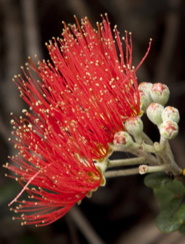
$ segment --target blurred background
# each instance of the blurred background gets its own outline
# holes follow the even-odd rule
[[[74,23],[74,14],[79,18],[87,16],[95,27],[96,22],[101,20],[100,14],[108,13],[112,28],[116,23],[122,36],[125,30],[133,32],[134,52],[134,64],[136,65],[143,56],[148,46],[149,38],[153,39],[151,50],[146,60],[138,72],[139,81],[167,83],[171,91],[169,104],[178,108],[181,115],[179,136],[171,142],[172,149],[179,165],[185,168],[185,108],[185,0],[179,0],[66,0],[0,0],[0,160],[2,165],[6,163],[8,155],[14,154],[14,150],[8,140],[11,135],[10,112],[18,116],[25,106],[19,96],[18,90],[12,81],[13,75],[20,73],[20,66],[27,62],[27,57],[37,54],[40,59],[49,57],[44,43],[53,37],[61,36],[62,28],[62,21],[69,23]],[[142,176],[133,176],[108,179],[106,187],[100,189],[89,199],[84,199],[81,205],[75,208],[63,218],[46,227],[20,226],[20,222],[11,220],[13,213],[9,211],[7,204],[14,198],[21,189],[15,181],[5,177],[6,170],[2,167],[0,175],[0,243],[21,244],[84,244],[88,243],[97,244],[101,243],[116,244],[180,244],[185,243],[185,237],[181,236],[178,232],[168,235],[160,233],[155,226],[155,217],[158,211],[158,206],[152,195],[152,191],[144,186]],[[146,122],[145,130],[153,140],[157,140],[156,129]]]

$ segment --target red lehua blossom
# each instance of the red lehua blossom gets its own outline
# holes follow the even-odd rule
[[[15,179],[22,185],[26,183],[23,189],[18,195],[10,204],[16,201],[25,189],[28,192],[30,200],[17,201],[21,204],[13,210],[17,213],[24,213],[19,217],[14,218],[23,220],[22,224],[37,224],[38,226],[50,224],[68,212],[73,206],[75,204],[80,201],[89,193],[97,188],[104,181],[101,174],[95,166],[93,161],[88,157],[88,153],[82,158],[83,153],[80,152],[81,156],[79,157],[78,151],[74,152],[73,146],[70,140],[70,135],[63,132],[57,134],[52,124],[47,121],[42,121],[41,117],[35,113],[31,114],[29,112],[25,111],[27,119],[21,118],[19,122],[12,120],[12,122],[17,129],[13,133],[16,137],[15,146],[19,151],[18,155],[11,157],[14,164],[7,164],[5,167],[17,174]],[[15,176],[9,176],[13,178]]]
[[[77,25],[64,26],[63,37],[55,39],[47,45],[52,61],[38,61],[38,67],[35,66],[31,60],[26,72],[23,68],[23,75],[15,76],[15,81],[19,86],[21,96],[30,107],[31,112],[25,111],[24,118],[16,119],[13,122],[17,139],[14,143],[19,152],[17,156],[12,158],[14,164],[5,166],[17,174],[17,180],[22,184],[26,183],[22,191],[13,201],[17,200],[21,193],[26,189],[30,195],[31,201],[22,201],[16,211],[29,213],[21,216],[25,223],[32,224],[46,225],[63,216],[75,203],[79,201],[90,191],[98,187],[103,180],[102,176],[95,166],[93,161],[105,157],[108,153],[108,143],[112,143],[115,132],[123,130],[123,122],[129,117],[140,115],[140,102],[137,81],[136,72],[148,53],[144,57],[136,68],[132,68],[132,39],[130,34],[126,33],[124,38],[125,52],[123,52],[121,39],[115,26],[114,30],[115,40],[113,37],[108,19],[104,17],[102,23],[98,24],[98,31],[93,29],[88,19],[84,18],[81,23],[81,28],[77,20]],[[34,78],[33,71],[38,75],[39,81]],[[31,189],[30,185],[37,186]]]
[[[37,73],[41,80],[37,84],[31,74],[26,75],[26,82],[21,78],[17,79],[21,86],[21,90],[24,100],[31,106],[33,110],[39,114],[41,110],[48,110],[42,115],[47,119],[54,119],[59,134],[62,127],[70,132],[75,141],[80,141],[85,144],[92,158],[98,159],[106,156],[108,149],[108,143],[112,143],[114,133],[123,130],[123,122],[129,117],[140,115],[140,102],[137,82],[136,71],[139,67],[148,53],[148,51],[138,66],[134,69],[132,66],[132,39],[131,34],[126,33],[124,38],[125,48],[125,52],[123,52],[122,45],[117,28],[114,29],[115,39],[113,37],[108,20],[103,18],[102,23],[98,24],[98,31],[93,29],[88,19],[84,17],[81,24],[67,26],[66,25],[62,34],[63,38],[59,38],[55,39],[47,45],[52,61],[53,62],[38,61],[38,68],[31,62],[29,66]]]

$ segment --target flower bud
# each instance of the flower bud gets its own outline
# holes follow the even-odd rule
[[[114,145],[119,147],[120,148],[126,148],[132,145],[133,145],[133,141],[132,137],[126,132],[124,131],[120,131],[116,133],[115,133],[113,141]]]
[[[162,122],[162,113],[164,109],[164,107],[160,104],[156,103],[152,103],[148,106],[147,111],[147,115],[151,122],[157,125],[160,125]]]
[[[130,117],[132,118],[128,118],[125,123],[125,127],[129,134],[130,134],[135,136],[136,135],[141,135],[141,134],[143,130],[143,124],[142,120],[138,117]]]
[[[168,107],[165,107],[162,113],[162,119],[163,121],[168,120],[174,121],[174,122],[178,123],[180,119],[180,117],[178,109],[175,109],[177,108],[170,106],[166,106]]]
[[[148,82],[143,82],[139,84],[138,89],[138,90],[148,93],[150,93],[151,87],[152,89],[153,84]]]
[[[174,138],[178,133],[178,126],[176,122],[170,120],[166,120],[160,125],[159,129],[160,135],[165,139],[169,140]]]
[[[146,111],[146,110],[148,106],[152,101],[151,97],[150,92],[151,89],[153,84],[148,82],[143,82],[139,84],[138,88],[140,96],[141,108],[145,113]]]
[[[151,92],[151,97],[153,100],[153,101],[162,105],[165,105],[167,102],[169,98],[170,93],[169,89],[165,84],[159,83],[154,83],[151,89],[150,94]]]
[[[142,111],[145,112],[146,112],[146,110],[149,105],[152,101],[150,95],[146,93],[143,91],[139,90],[140,100],[140,106]]]

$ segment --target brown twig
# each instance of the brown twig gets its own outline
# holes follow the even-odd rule
[[[23,0],[21,1],[23,17],[24,29],[24,34],[26,46],[26,49],[27,55],[32,56],[34,56],[36,53],[40,58],[42,57],[42,53],[40,45],[40,36],[38,28],[37,18],[36,11],[35,0],[29,1],[31,0]]]
[[[104,244],[104,243],[97,234],[87,220],[80,210],[80,209],[75,206],[70,210],[70,212],[69,213],[75,223],[79,229],[81,231],[88,241],[89,244]]]

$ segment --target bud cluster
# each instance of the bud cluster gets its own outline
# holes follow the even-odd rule
[[[116,160],[106,157],[100,162],[96,163],[96,166],[100,168],[104,172],[106,177],[111,177],[124,175],[141,174],[156,172],[162,172],[169,173],[175,176],[176,175],[182,174],[182,170],[175,162],[168,140],[172,139],[178,134],[178,123],[180,118],[178,110],[171,106],[165,106],[169,98],[170,91],[166,85],[159,83],[152,84],[152,83],[143,82],[139,85],[139,89],[141,109],[140,115],[128,117],[124,122],[122,131],[118,131],[114,134],[113,143],[108,144],[112,154],[115,151],[122,151],[133,155],[133,157],[121,159],[116,159]],[[150,121],[158,128],[160,136],[159,142],[153,142],[144,131],[143,121],[141,117],[144,112]],[[123,166],[123,169],[116,171],[116,170],[105,172],[107,168],[119,167]]]
[[[152,102],[160,104],[164,106],[167,102],[169,98],[170,92],[168,88],[165,84],[159,83],[154,83],[154,84],[146,82],[141,82],[143,83],[140,83],[138,88],[140,93],[141,107],[141,108],[145,113],[147,108]]]
[[[178,123],[180,118],[179,113],[177,109],[171,106],[164,107],[164,106],[167,102],[169,98],[170,93],[168,88],[165,84],[157,83],[152,84],[150,83],[144,82],[139,85],[139,88],[141,96],[141,109],[146,113],[148,117],[151,122],[158,126],[159,132],[162,138],[165,139],[169,140],[174,138],[178,133]]]
[[[172,106],[168,106],[164,107],[167,102],[169,98],[170,93],[168,88],[165,84],[157,83],[151,84],[153,83],[142,82],[138,88],[140,93],[141,111],[145,112],[150,121],[158,127],[159,132],[162,139],[167,140],[173,139],[177,135],[178,131],[178,123],[180,118],[178,110]],[[140,117],[130,117],[125,121],[124,126],[125,131],[120,131],[115,133],[113,142],[114,146],[118,149],[126,150],[127,149],[132,149],[141,148],[151,150],[150,146],[146,147],[146,143],[143,143],[143,123]]]

